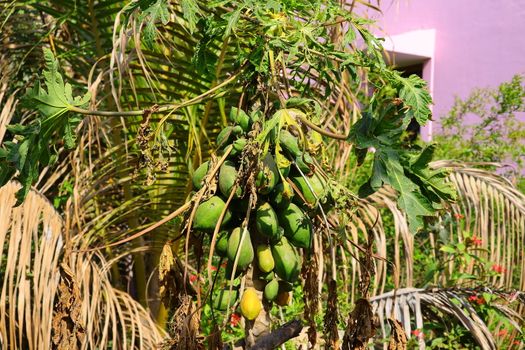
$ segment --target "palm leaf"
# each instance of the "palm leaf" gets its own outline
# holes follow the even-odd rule
[[[50,203],[40,194],[33,189],[20,207],[13,207],[16,201],[15,194],[21,185],[11,182],[0,189],[0,200],[3,204],[0,208],[0,251],[2,258],[0,266],[2,286],[0,292],[0,342],[4,348],[22,348],[33,349],[52,348],[52,342],[60,331],[55,320],[57,316],[57,303],[63,295],[63,290],[59,288],[66,278],[60,271],[66,269],[71,272],[79,291],[77,318],[74,313],[69,316],[87,330],[79,348],[107,348],[110,343],[126,348],[150,349],[160,342],[162,335],[146,310],[127,294],[112,287],[104,257],[81,252],[65,255],[69,262],[69,267],[63,265],[64,245],[74,247],[83,241],[81,236],[73,237],[71,242],[65,241],[61,233],[64,226],[63,220]]]

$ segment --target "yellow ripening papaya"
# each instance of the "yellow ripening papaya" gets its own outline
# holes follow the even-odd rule
[[[262,309],[262,304],[254,288],[248,287],[250,288],[246,288],[241,298],[240,305],[241,312],[244,317],[249,320],[254,320],[259,314]]]
[[[207,200],[200,203],[196,211],[195,216],[193,222],[193,227],[194,229],[206,232],[213,232],[222,212],[225,207],[225,203],[220,197],[216,196],[212,196]],[[230,221],[231,215],[229,209],[227,209],[222,222],[221,226],[225,225]]]
[[[270,247],[267,245],[262,244],[257,246],[256,250],[257,254],[258,266],[260,270],[264,273],[266,273],[270,272],[274,269],[275,265],[275,264],[271,251]]]

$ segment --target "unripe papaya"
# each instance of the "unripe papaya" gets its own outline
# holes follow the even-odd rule
[[[270,247],[266,245],[258,245],[256,250],[257,254],[258,266],[261,271],[265,273],[271,272],[274,268],[275,267],[275,263],[272,255]]]
[[[234,141],[233,140],[232,147],[233,145],[232,150],[230,154],[230,156],[235,157],[241,154],[243,150],[247,143],[247,139],[243,137],[242,137],[238,139]]]
[[[279,133],[279,141],[280,145],[291,157],[293,159],[300,155],[301,151],[298,144],[297,138],[291,134],[288,130],[284,129],[282,129]]]
[[[215,310],[224,311],[225,311],[230,307],[234,305],[238,297],[238,292],[235,288],[230,291],[228,287],[227,289],[220,290],[218,295],[214,298],[213,305]]]
[[[273,239],[278,237],[279,233],[279,224],[278,220],[277,215],[269,203],[265,202],[258,207],[256,211],[256,226],[257,232],[265,236]]]
[[[204,184],[203,185],[203,181],[209,170],[209,161],[207,161],[203,163],[194,171],[194,173],[192,177],[192,181],[193,185],[196,190],[200,190]]]
[[[296,166],[300,169],[302,173],[306,175],[310,175],[312,173],[312,169],[314,168],[313,162],[313,158],[311,157],[309,153],[305,152],[299,155],[295,158],[295,162]]]
[[[289,240],[293,244],[298,247],[309,249],[310,248],[312,231],[312,224],[310,219],[298,206],[291,202],[288,207],[282,210],[279,215],[279,221],[284,230],[284,234]]]
[[[254,252],[250,236],[248,230],[237,227],[232,232],[229,238],[228,243],[228,247],[227,254],[228,258],[233,264],[235,260],[237,255],[239,256],[237,265],[238,269],[244,269],[253,261],[254,257]],[[241,240],[242,238],[242,245],[239,247]]]
[[[228,242],[228,233],[227,231],[223,231],[219,233],[219,236],[217,242],[216,241],[215,251],[218,256],[225,257],[227,256]]]
[[[288,182],[282,182],[277,185],[269,196],[271,202],[274,207],[279,209],[286,208],[290,204],[292,199],[294,195],[293,189]]]
[[[322,202],[323,202],[327,194],[327,185],[324,179],[318,174],[314,173],[311,177],[306,177],[300,176],[292,177],[292,180],[298,188],[302,194],[307,204],[312,205],[316,204],[317,198]],[[306,182],[308,179],[308,184]]]
[[[219,177],[219,188],[224,197],[229,197],[232,189],[235,183],[237,176],[237,171],[235,165],[232,161],[227,160],[220,166]],[[242,194],[242,190],[240,186],[238,186],[235,193],[234,197],[239,198]]]
[[[291,283],[295,282],[299,275],[301,268],[301,259],[297,251],[288,241],[285,237],[281,237],[280,241],[273,245],[271,249],[273,258],[275,262],[275,266],[274,270],[277,275],[282,279]]]
[[[223,148],[233,142],[235,138],[235,136],[241,135],[243,131],[241,127],[239,126],[227,126],[218,133],[216,141],[218,150],[219,149]]]
[[[271,192],[279,180],[279,174],[277,166],[273,158],[270,153],[267,153],[261,164],[261,169],[257,175],[256,180],[256,184],[261,194],[267,194]]]
[[[251,130],[251,126],[252,122],[251,118],[241,109],[235,108],[237,107],[233,107],[230,111],[230,120],[237,124],[242,128],[244,132],[248,132]]]
[[[197,230],[208,232],[213,232],[221,214],[224,209],[225,205],[224,201],[220,197],[216,196],[213,196],[207,200],[200,203],[196,211],[195,216],[193,222],[193,228]],[[222,226],[226,225],[230,220],[231,216],[229,209],[227,209],[221,225]]]
[[[246,288],[241,298],[240,305],[241,312],[244,317],[249,320],[254,320],[259,314],[262,309],[262,304],[254,288]]]
[[[266,300],[271,301],[275,300],[279,292],[279,284],[277,280],[278,279],[272,279],[271,281],[267,283],[264,289],[263,295]]]

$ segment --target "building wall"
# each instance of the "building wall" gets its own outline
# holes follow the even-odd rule
[[[376,32],[383,37],[395,37],[401,34],[413,31],[435,29],[434,56],[425,64],[424,78],[430,80],[434,102],[433,112],[435,121],[439,124],[439,117],[449,110],[454,100],[454,96],[465,97],[476,87],[495,87],[504,81],[510,80],[512,76],[518,73],[525,73],[525,0],[381,0],[382,14],[370,14],[377,19],[380,29]],[[415,40],[410,43],[416,50],[422,44]],[[434,123],[434,128],[439,126]]]

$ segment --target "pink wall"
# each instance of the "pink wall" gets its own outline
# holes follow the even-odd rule
[[[435,29],[435,48],[433,60],[433,73],[429,72],[429,66],[425,66],[424,79],[433,78],[432,84],[434,103],[433,113],[436,121],[451,107],[455,95],[465,98],[474,87],[494,87],[518,73],[525,73],[525,0],[383,0],[381,4],[383,15],[373,14],[382,30],[377,33],[383,36],[394,36],[407,32],[424,29]]]

